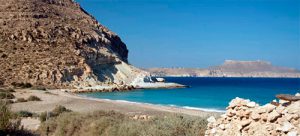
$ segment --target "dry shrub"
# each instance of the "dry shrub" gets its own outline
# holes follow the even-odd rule
[[[31,88],[32,86],[32,84],[28,83],[20,83],[14,82],[10,84],[12,85],[12,86],[16,88]]]
[[[164,117],[154,117],[146,121],[138,120],[134,120],[123,114],[111,111],[111,112],[98,111],[93,113],[84,114],[74,113],[75,112],[68,113],[64,113],[55,118],[52,118],[43,123],[38,131],[43,135],[58,135],[73,136],[88,135],[93,136],[97,135],[122,136],[141,136],[145,135],[162,136],[189,136],[204,135],[207,123],[204,118],[195,117],[180,115],[168,115]]]
[[[22,129],[21,126],[21,121],[18,117],[17,115],[12,112],[11,111],[9,105],[5,102],[1,100],[0,101],[0,136],[20,136],[29,136],[33,135],[33,134],[27,131]]]
[[[16,102],[27,102],[27,100],[23,98],[17,98]]]
[[[5,102],[1,100],[0,101],[0,131],[4,131],[8,129],[10,125],[9,119],[10,120],[12,118],[12,114],[6,102]]]
[[[0,88],[0,92],[15,92],[15,90],[11,88]]]
[[[20,111],[15,114],[19,116],[17,117],[33,117],[34,113],[27,111]]]
[[[0,92],[0,99],[14,99],[15,97],[12,93],[8,92]]]
[[[28,97],[27,101],[41,101],[41,99],[39,97],[32,95]]]
[[[40,114],[39,118],[41,122],[43,122],[47,120],[48,118],[55,117],[65,112],[70,112],[72,111],[68,109],[63,106],[59,105],[54,108],[56,109],[54,109],[50,112],[46,113],[48,112],[44,112]]]

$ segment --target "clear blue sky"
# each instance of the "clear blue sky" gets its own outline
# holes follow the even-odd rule
[[[130,63],[139,67],[200,67],[202,68],[223,63],[225,59],[242,60],[265,60],[270,61],[275,65],[293,67],[300,70],[300,0],[223,0],[194,0],[127,0],[77,0],[82,6],[85,9],[95,17],[99,22],[118,34],[127,45],[129,52],[129,59]]]

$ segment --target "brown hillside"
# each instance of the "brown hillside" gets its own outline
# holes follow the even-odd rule
[[[127,61],[128,51],[125,45],[118,36],[99,23],[91,16],[82,9],[80,5],[70,0],[0,0],[0,85],[10,85],[13,83],[30,83],[34,85],[42,85],[50,87],[60,87],[86,85],[91,85],[91,83],[106,82],[114,82],[114,75],[118,70],[115,66],[118,64],[126,65]]]

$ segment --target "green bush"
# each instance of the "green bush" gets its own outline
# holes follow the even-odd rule
[[[27,100],[23,98],[17,98],[16,102],[27,102]]]
[[[12,93],[8,92],[0,92],[0,99],[14,99],[15,97]]]
[[[16,113],[19,117],[32,117],[33,115],[34,114],[28,111],[20,111]]]
[[[39,129],[40,135],[62,135],[69,136],[92,135],[90,136],[97,135],[122,136],[143,136],[147,135],[156,136],[193,136],[204,135],[207,123],[204,118],[195,117],[179,115],[169,115],[162,117],[154,117],[147,120],[136,120],[132,119],[126,115],[120,113],[99,111],[99,112],[90,113],[86,114],[80,114],[72,112],[66,113],[61,114],[55,118],[52,118],[43,123]]]
[[[39,117],[39,119],[42,123],[43,122],[47,120],[47,112],[42,112]]]
[[[28,97],[27,101],[41,101],[41,99],[39,97],[32,95]]]

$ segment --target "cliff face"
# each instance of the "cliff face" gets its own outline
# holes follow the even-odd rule
[[[0,85],[9,85],[13,83],[30,83],[34,85],[41,85],[51,87],[62,87],[87,86],[105,83],[129,83],[139,71],[139,70],[127,64],[128,51],[125,45],[117,35],[99,23],[76,3],[71,0],[0,0]]]
[[[270,62],[262,61],[242,61],[226,60],[223,65],[207,68],[208,69],[186,68],[155,68],[147,69],[152,75],[157,76],[183,76],[204,77],[300,77],[300,72],[295,69],[283,67],[273,66]]]

